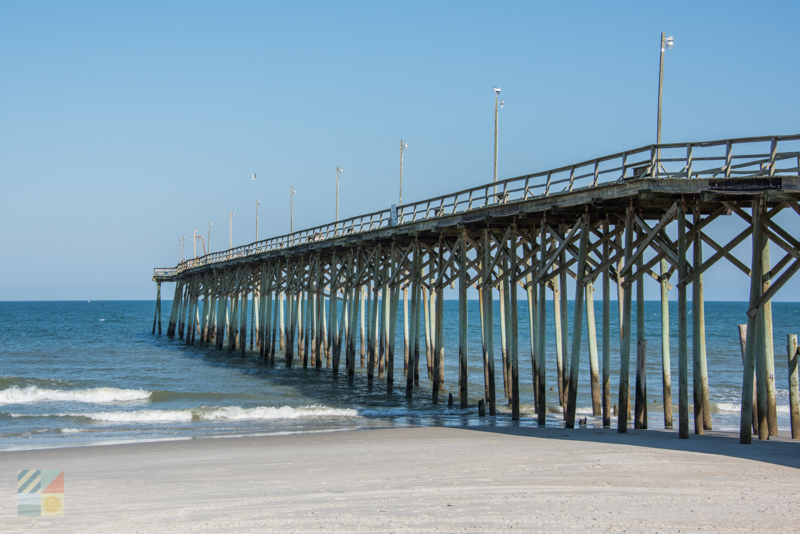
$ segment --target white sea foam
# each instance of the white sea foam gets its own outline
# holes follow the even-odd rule
[[[741,404],[739,403],[712,402],[711,405],[716,408],[720,412],[726,412],[741,413]],[[787,405],[782,405],[778,404],[776,408],[777,413],[790,413],[790,407]]]
[[[23,388],[13,386],[0,391],[0,404],[20,404],[47,401],[63,401],[93,403],[109,403],[119,401],[130,401],[147,399],[151,395],[151,391],[113,388],[106,387],[78,390],[42,389],[35,386],[30,386]]]
[[[295,408],[287,406],[279,407],[266,407],[244,408],[236,406],[216,407],[176,410],[145,410],[129,411],[97,412],[82,414],[58,414],[63,416],[86,417],[99,422],[129,422],[133,423],[160,422],[184,422],[210,420],[279,420],[309,418],[342,417],[354,417],[358,415],[358,411],[354,409],[338,409],[321,406],[311,406]]]

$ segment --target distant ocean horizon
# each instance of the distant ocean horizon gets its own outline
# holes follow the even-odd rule
[[[484,391],[478,301],[469,300],[469,406],[465,411],[442,402],[435,407],[431,402],[431,384],[427,379],[423,340],[421,344],[420,383],[411,401],[406,399],[403,371],[402,312],[395,358],[395,388],[388,394],[385,380],[379,379],[370,387],[357,357],[355,379],[334,378],[329,369],[302,369],[302,361],[287,370],[278,350],[275,369],[259,361],[255,350],[246,357],[197,345],[193,347],[165,335],[172,300],[167,295],[162,302],[163,336],[151,335],[155,302],[150,300],[0,301],[0,408],[0,450],[8,450],[164,440],[338,431],[404,426],[459,426],[464,425],[535,426],[527,303],[519,299],[519,341],[521,420],[513,423],[503,394],[498,305],[495,301],[495,357],[498,415],[479,419],[476,406]],[[705,301],[706,339],[713,429],[738,431],[742,369],[737,325],[745,322],[746,301]],[[773,302],[773,334],[779,426],[782,433],[789,430],[786,334],[800,334],[800,303]],[[663,428],[660,301],[645,301],[649,428]],[[445,387],[457,397],[458,343],[457,300],[444,300]],[[548,301],[547,378],[547,426],[563,427],[563,415],[557,400],[552,301]],[[590,427],[601,426],[601,417],[592,415],[589,380],[588,343],[585,322],[577,410]],[[611,403],[618,404],[619,320],[615,301],[611,308]],[[678,401],[677,302],[670,302],[671,364],[673,400]],[[602,356],[602,303],[596,300],[598,346]],[[677,426],[677,408],[674,404],[674,419]],[[568,320],[572,323],[571,301]]]

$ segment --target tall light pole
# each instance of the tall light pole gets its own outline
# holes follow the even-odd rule
[[[336,171],[337,171],[336,188],[336,204],[335,217],[335,221],[338,222],[339,200],[339,176],[343,173],[343,169],[337,166]]]
[[[231,210],[230,214],[229,225],[229,237],[230,235],[229,244],[229,249],[232,249],[232,219],[235,215]]]
[[[214,224],[209,221],[208,232],[207,247],[208,245],[208,251],[209,255],[211,251],[210,244],[210,235],[211,227]]]
[[[258,207],[261,203],[260,201],[256,200],[256,227],[255,240],[258,241]]]
[[[293,186],[290,185],[290,234],[294,233],[293,232],[293,197],[296,193],[296,190],[293,189]]]
[[[498,99],[501,89],[495,86],[494,88],[495,98],[495,118],[494,141],[494,174],[493,181],[497,182],[498,151],[498,121],[499,115],[498,111],[503,108],[504,102]],[[497,192],[497,188],[495,185],[494,190],[495,196]],[[499,103],[499,109],[498,108]]]
[[[196,242],[197,240],[197,233],[196,229],[193,229],[193,233],[194,249],[194,257],[196,260],[197,256]]]
[[[674,45],[674,40],[672,36],[665,38],[665,34],[661,32],[660,55],[659,86],[658,95],[658,105],[657,128],[657,144],[661,144],[661,128],[662,106],[663,77],[664,63],[664,53],[666,49],[672,49]],[[658,156],[660,160],[660,148]]]
[[[399,192],[399,202],[398,206],[402,206],[402,187],[403,165],[403,156],[404,152],[408,147],[408,143],[404,143],[401,138],[400,149],[400,169]]]

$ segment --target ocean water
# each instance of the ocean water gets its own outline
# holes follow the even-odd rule
[[[286,368],[278,350],[274,369],[262,363],[253,351],[245,359],[237,352],[185,345],[181,340],[151,334],[154,302],[140,301],[46,302],[0,302],[0,442],[0,450],[6,450],[162,440],[310,432],[334,432],[376,427],[443,425],[512,425],[535,426],[527,303],[519,299],[519,333],[521,420],[513,423],[503,393],[499,330],[499,308],[495,302],[495,349],[498,415],[479,419],[476,406],[484,391],[478,301],[469,301],[469,408],[447,407],[446,399],[435,407],[431,402],[431,384],[427,379],[425,354],[421,354],[421,382],[410,400],[406,397],[403,370],[401,312],[396,352],[395,388],[389,392],[383,379],[369,386],[357,355],[355,379],[333,376],[329,369],[303,369],[301,364]],[[713,429],[738,430],[742,365],[737,325],[745,322],[746,302],[706,302],[706,334]],[[787,380],[786,333],[800,333],[800,303],[773,303],[775,362],[779,425],[782,432],[789,429]],[[660,302],[645,302],[645,327],[649,345],[647,364],[649,428],[663,428],[660,327]],[[457,397],[458,322],[456,301],[444,301],[445,387]],[[552,301],[548,301],[547,426],[563,426],[563,416],[557,400]],[[587,417],[589,426],[601,426],[601,418],[591,416],[587,333],[584,327],[578,403],[578,416]],[[618,403],[619,322],[616,301],[611,304],[611,403]],[[676,302],[671,304],[671,367],[674,403],[678,397]],[[602,306],[597,301],[598,347],[602,351]],[[162,310],[164,335],[171,303],[164,300]],[[632,381],[635,374],[635,356],[631,365]],[[677,403],[673,413],[677,428]]]

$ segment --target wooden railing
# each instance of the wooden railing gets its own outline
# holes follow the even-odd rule
[[[155,276],[173,276],[190,269],[340,237],[452,215],[473,210],[497,206],[619,182],[647,179],[667,179],[727,178],[745,176],[800,175],[800,135],[732,139],[704,142],[652,145],[542,172],[506,179],[453,193],[312,228],[187,260],[171,269],[155,269]]]

